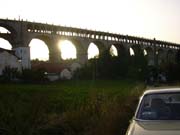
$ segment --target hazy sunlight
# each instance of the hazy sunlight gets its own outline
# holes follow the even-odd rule
[[[68,40],[62,40],[64,41],[60,41],[59,46],[61,54],[62,59],[65,59],[63,60],[68,59],[76,59],[77,58],[76,53],[76,49],[72,42]]]

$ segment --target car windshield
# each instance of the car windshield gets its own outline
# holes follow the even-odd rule
[[[140,104],[140,106],[137,113],[136,117],[137,119],[148,120],[180,120],[180,93],[164,93],[162,94],[148,94],[144,96]]]

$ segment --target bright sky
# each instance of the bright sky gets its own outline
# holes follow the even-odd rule
[[[86,28],[97,30],[106,31],[137,36],[152,38],[156,37],[158,39],[166,40],[180,43],[180,0],[2,0],[1,3],[0,13],[0,18],[11,18],[11,19],[20,17],[31,21],[45,22],[63,25],[70,26]]]
[[[107,32],[118,33],[122,34],[149,38],[153,39],[154,38],[161,40],[172,41],[170,42],[180,43],[180,0],[2,0],[1,3],[0,14],[0,18],[18,19],[20,15],[21,20],[22,19],[31,21],[62,25],[75,27],[86,28],[94,30],[98,30]]]

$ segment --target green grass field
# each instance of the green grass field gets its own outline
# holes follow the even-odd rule
[[[65,81],[48,84],[0,84],[0,129],[6,130],[4,134],[13,135],[60,135],[83,135],[87,134],[91,135],[102,134],[107,135],[120,134],[118,135],[124,134],[128,124],[129,119],[132,117],[137,100],[140,94],[141,94],[145,87],[143,83],[127,80],[123,81],[107,80],[97,80],[83,81],[76,80],[72,81]]]

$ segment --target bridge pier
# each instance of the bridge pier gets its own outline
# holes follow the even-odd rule
[[[31,69],[31,65],[30,54],[30,47],[28,45],[28,38],[26,38],[26,39],[18,35],[14,40],[10,40],[10,44],[11,43],[13,48],[11,49],[15,51],[15,55],[20,59],[21,65],[23,69]]]
[[[159,66],[165,63],[166,59],[167,52],[164,51],[166,50],[159,49],[157,55],[157,62]]]
[[[89,45],[89,41],[87,40],[75,40],[73,39],[71,40],[74,45],[75,45],[76,49],[77,62],[82,65],[86,64],[88,61],[88,53],[87,53]]]
[[[87,52],[77,52],[77,62],[83,65],[87,63],[88,61],[88,56]]]
[[[176,63],[175,59],[176,55],[176,51],[170,50],[168,50],[167,53],[166,57],[167,55],[167,63],[169,64],[174,63],[172,64]]]
[[[57,38],[51,38],[49,42],[47,42],[47,43],[49,50],[49,61],[53,63],[57,63],[61,61],[62,60],[61,55],[61,54],[58,43],[59,43],[59,39]]]
[[[19,60],[20,58],[21,64],[23,69],[30,69],[31,67],[30,52],[30,48],[28,47],[19,47],[12,49],[15,50],[15,55],[18,56]]]
[[[57,63],[61,61],[62,60],[60,51],[58,47],[54,46],[50,47],[49,48],[49,61],[53,63]]]
[[[148,66],[154,66],[155,65],[153,52],[151,52],[147,54],[147,62]]]

